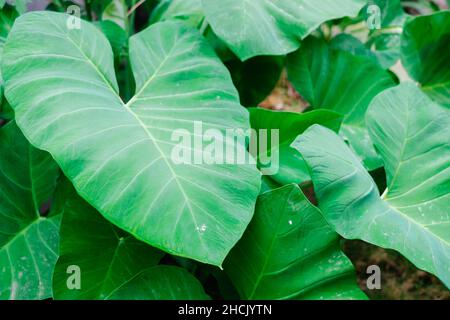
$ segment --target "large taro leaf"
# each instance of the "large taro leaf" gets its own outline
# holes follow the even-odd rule
[[[258,55],[284,55],[299,48],[301,40],[308,35],[321,24],[326,21],[347,16],[355,16],[365,4],[366,0],[323,0],[319,1],[314,0],[202,0],[204,12],[208,21],[217,35],[225,41],[232,50],[242,61]]]
[[[403,64],[412,78],[419,82],[426,93],[437,102],[450,108],[450,11],[444,11],[428,16],[417,17],[406,24],[402,38],[401,52]]]
[[[113,223],[142,240],[170,253],[217,265],[221,264],[225,256],[242,235],[251,218],[260,185],[260,174],[253,164],[199,164],[187,161],[177,165],[173,156],[175,145],[193,160],[201,160],[215,151],[198,143],[187,147],[188,138],[201,139],[201,133],[193,129],[199,120],[204,131],[214,129],[224,135],[227,129],[249,128],[248,112],[239,105],[237,93],[225,68],[208,45],[196,31],[176,22],[161,22],[130,38],[130,60],[135,76],[137,91],[133,98],[126,104],[120,99],[113,66],[113,56],[108,41],[92,24],[82,21],[80,29],[66,29],[67,15],[47,12],[28,13],[17,20],[5,46],[4,59],[5,93],[15,110],[17,122],[31,142],[41,149],[49,151],[74,185],[78,193]],[[246,143],[233,143],[232,139],[219,140],[220,136],[216,140],[236,153],[246,155]],[[175,131],[185,139],[175,143],[172,138]],[[240,131],[236,131],[236,135],[245,135]]]
[[[71,186],[67,183],[69,190],[66,195],[60,232],[60,256],[58,260],[53,278],[54,299],[104,299],[115,290],[133,278],[142,271],[156,265],[162,257],[163,253],[136,239],[110,223],[80,197],[76,193]],[[67,271],[70,266],[79,266],[81,288],[77,290],[69,289],[67,285],[69,275]]]
[[[9,299],[44,299],[52,296],[52,289],[51,282],[53,270],[57,258],[59,217],[46,218],[40,215],[40,207],[50,198],[55,186],[58,169],[49,155],[30,146],[14,122],[10,122],[0,129],[0,300]]]
[[[142,272],[118,288],[107,297],[108,300],[209,300],[209,296],[205,292],[200,282],[191,274],[184,269],[179,267],[164,265],[159,265]]]
[[[258,200],[255,216],[243,238],[233,250],[225,263],[225,270],[230,277],[243,299],[364,299],[365,295],[357,286],[353,267],[350,261],[342,252],[340,248],[340,239],[322,216],[319,210],[310,203],[296,184],[287,186],[262,194]]]
[[[288,57],[288,70],[289,78],[300,93],[315,108],[326,108],[341,113],[344,117],[340,132],[343,137],[347,140],[355,151],[363,160],[366,167],[371,170],[381,167],[382,163],[374,148],[369,136],[365,123],[365,114],[370,103],[375,96],[385,89],[394,86],[395,82],[389,72],[384,70],[369,57],[355,56],[348,52],[331,48],[325,41],[311,37],[307,39],[299,50]]]
[[[367,121],[371,136],[384,161],[387,175],[388,189],[381,199],[373,180],[342,140],[330,130],[319,126],[314,126],[298,139],[295,144],[310,167],[316,194],[322,211],[328,220],[343,237],[354,239],[361,239],[379,246],[399,251],[419,268],[437,275],[446,285],[450,286],[450,116],[446,109],[434,103],[412,84],[407,84],[388,90],[375,98],[368,112]]]
[[[273,166],[274,171],[270,178],[281,185],[292,183],[300,184],[311,180],[308,168],[306,164],[296,150],[291,147],[291,143],[302,133],[313,124],[320,124],[333,130],[338,132],[342,121],[342,116],[335,112],[328,110],[314,110],[306,113],[282,112],[268,110],[260,108],[249,108],[250,114],[251,126],[260,134],[267,129],[267,150],[260,150],[257,157],[259,166],[263,168]],[[278,145],[276,139],[271,138],[273,134],[278,134]],[[258,143],[265,142],[264,138],[258,140]],[[269,164],[267,160],[273,160]]]

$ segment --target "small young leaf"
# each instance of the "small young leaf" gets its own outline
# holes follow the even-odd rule
[[[295,140],[298,135],[302,133],[313,124],[320,124],[333,130],[338,132],[342,121],[342,116],[335,112],[328,110],[316,110],[300,114],[300,113],[272,111],[260,108],[249,108],[252,128],[259,132],[266,129],[268,132],[268,155],[278,163],[279,169],[275,174],[270,176],[271,179],[282,185],[293,183],[299,184],[311,180],[307,166],[303,159],[299,156],[298,152],[291,147],[291,143]],[[272,146],[270,134],[270,130],[278,130],[279,140],[279,145]],[[263,155],[258,155],[258,159]]]
[[[207,150],[197,143],[187,149],[191,155],[189,163],[176,164],[172,156],[176,144],[173,139],[174,132],[188,132],[191,140],[199,138],[194,125],[201,121],[204,130],[213,129],[226,136],[227,130],[233,130],[239,141],[245,140],[245,129],[249,129],[248,112],[238,103],[238,96],[228,72],[207,43],[196,31],[176,22],[161,22],[130,38],[130,59],[136,82],[137,92],[126,105],[119,96],[113,64],[113,55],[108,41],[98,29],[88,22],[81,21],[81,29],[68,29],[66,25],[67,15],[48,12],[32,12],[24,15],[17,20],[5,46],[4,63],[5,93],[15,111],[17,122],[32,143],[42,149],[50,152],[75,187],[78,193],[113,223],[149,244],[173,254],[220,266],[229,251],[241,237],[253,214],[254,206],[260,187],[260,174],[254,163],[194,164],[193,153],[203,159]],[[223,139],[223,150],[232,149],[238,154],[248,156],[245,143]]]

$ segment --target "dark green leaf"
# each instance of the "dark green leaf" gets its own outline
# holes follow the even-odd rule
[[[305,41],[300,50],[288,57],[288,72],[289,78],[302,96],[315,108],[325,108],[341,113],[344,117],[340,132],[363,161],[366,167],[371,170],[381,167],[382,163],[373,146],[367,131],[365,123],[365,116],[367,108],[374,97],[383,90],[396,85],[391,75],[368,57],[355,56],[348,52],[333,49],[323,41],[310,37]]]
[[[289,185],[282,188],[261,195],[258,201],[255,216],[244,236],[227,259],[225,265],[225,270],[231,278],[243,299],[362,299],[366,298],[363,292],[357,287],[353,265],[340,249],[340,239],[323,218],[319,210],[310,203],[296,185]]]

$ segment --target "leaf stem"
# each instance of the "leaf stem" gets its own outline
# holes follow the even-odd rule
[[[139,1],[133,5],[132,6],[129,10],[127,14],[127,16],[129,16],[134,13],[137,8],[143,4],[146,0],[141,0]]]

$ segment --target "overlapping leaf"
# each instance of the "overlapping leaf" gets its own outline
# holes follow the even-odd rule
[[[117,289],[144,270],[156,265],[164,254],[160,251],[155,249],[117,228],[105,219],[93,208],[82,199],[68,185],[69,190],[66,195],[66,201],[63,208],[63,217],[61,222],[60,241],[60,256],[56,266],[53,278],[54,298],[59,299],[104,299]],[[78,266],[80,273],[81,288],[77,290],[69,289],[67,282],[69,275],[67,271],[70,266]]]
[[[137,93],[126,105],[120,98],[114,73],[112,52],[106,38],[92,25],[83,21],[80,29],[66,29],[66,15],[47,12],[28,13],[17,20],[5,46],[4,59],[5,92],[15,111],[17,121],[29,140],[38,147],[50,152],[80,194],[109,220],[139,238],[170,253],[195,259],[203,262],[220,265],[228,252],[242,235],[252,216],[255,202],[260,186],[260,175],[254,164],[175,164],[172,154],[176,144],[172,136],[175,130],[194,136],[194,123],[202,120],[203,130],[214,129],[224,133],[226,129],[249,128],[247,111],[239,105],[237,95],[228,73],[205,41],[196,32],[179,23],[167,22],[155,24],[130,39],[130,58],[135,77]],[[246,154],[245,144],[223,139],[224,150],[234,148],[236,153]],[[184,151],[202,157],[209,151],[196,144],[182,147]]]
[[[50,198],[55,186],[58,169],[49,155],[30,146],[13,121],[0,128],[0,299],[44,299],[52,296],[51,282],[53,269],[57,258],[59,217],[46,218],[41,216],[40,211],[41,206]]]
[[[370,103],[377,94],[386,89],[395,85],[392,76],[369,58],[361,56],[355,56],[347,52],[330,48],[324,41],[310,37],[305,41],[300,50],[288,57],[288,70],[289,78],[302,96],[316,108],[326,108],[341,113],[344,117],[340,133],[363,160],[366,167],[370,170],[376,169],[382,165],[381,161],[374,149],[365,125],[365,114]]]
[[[402,46],[401,51],[403,64],[411,76],[413,78],[421,84],[423,90],[433,99],[439,103],[450,108],[450,11],[444,11],[428,16],[417,17],[406,24],[402,38]]]
[[[204,291],[200,283],[192,274],[188,273],[185,269],[173,266],[160,265],[151,268],[139,274],[135,277],[121,286],[108,296],[107,299],[112,300],[208,300],[209,296]]]
[[[258,201],[255,216],[243,238],[232,251],[225,264],[225,270],[231,278],[243,299],[364,299],[365,295],[357,286],[353,267],[350,261],[340,250],[339,237],[326,222],[317,208],[310,204],[297,185],[289,185],[261,195]]]
[[[190,25],[194,27],[199,27],[205,18],[201,4],[201,0],[161,0],[158,5],[152,12],[150,19],[150,23],[154,23],[167,20],[176,19],[184,21]]]
[[[375,98],[368,112],[367,121],[371,136],[384,161],[387,174],[388,188],[387,193],[381,198],[373,180],[342,140],[330,130],[319,126],[313,126],[294,143],[310,167],[316,193],[322,211],[328,220],[343,237],[354,239],[361,239],[386,248],[394,249],[400,252],[418,267],[437,275],[446,285],[450,287],[450,216],[448,210],[450,206],[450,112],[433,102],[412,84],[406,84],[387,91]]]
[[[308,35],[322,23],[326,21],[347,16],[356,16],[360,10],[365,4],[365,0],[342,0],[338,1],[332,0],[280,0],[276,1],[268,0],[202,0],[204,12],[208,21],[217,35],[226,42],[231,49],[242,61],[258,55],[283,55],[291,52],[299,48],[301,40]]]

